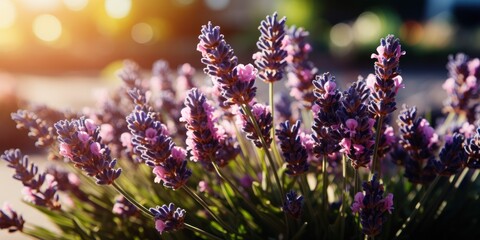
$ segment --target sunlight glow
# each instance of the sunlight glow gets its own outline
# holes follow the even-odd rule
[[[67,8],[73,11],[80,11],[84,9],[87,5],[89,1],[87,0],[63,0],[64,3]]]
[[[131,32],[131,36],[134,41],[138,43],[143,44],[150,42],[153,38],[154,37],[154,33],[153,29],[149,24],[145,23],[141,23],[135,24],[132,28]]]
[[[52,42],[57,40],[61,37],[62,31],[62,27],[61,23],[58,18],[52,15],[48,14],[44,14],[36,17],[33,23],[33,31],[36,37],[40,39],[41,40],[48,42]]]
[[[4,28],[8,28],[12,26],[15,22],[17,14],[15,6],[10,0],[0,0],[0,29]]]
[[[113,18],[119,19],[124,18],[129,15],[132,5],[132,4],[131,0],[105,0],[105,9],[107,13],[107,15]]]
[[[59,7],[60,3],[60,1],[58,0],[21,0],[23,7],[32,10],[42,12],[47,11],[51,11],[55,10]]]

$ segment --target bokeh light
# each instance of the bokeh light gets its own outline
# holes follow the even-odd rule
[[[63,0],[64,3],[67,8],[73,11],[80,11],[84,9],[87,5],[88,4],[88,0]]]
[[[21,3],[23,3],[23,7],[34,11],[42,12],[49,11],[53,11],[57,9],[60,5],[60,1],[58,0],[21,0]]]
[[[382,24],[379,17],[375,13],[367,11],[361,14],[357,19],[353,25],[354,32],[355,36],[355,41],[361,44],[368,44],[373,42],[377,42],[379,37],[381,36],[382,28]]]
[[[0,0],[0,29],[4,28],[8,28],[14,25],[17,15],[16,8],[14,4],[9,0]]]
[[[52,15],[48,14],[44,14],[38,16],[34,19],[32,27],[33,27],[33,31],[36,37],[46,42],[52,42],[57,40],[61,37],[62,31],[62,27],[61,23],[58,18]]]
[[[119,19],[124,18],[128,16],[131,10],[132,4],[131,0],[105,0],[105,8],[107,15],[111,17],[112,18]]]
[[[407,43],[411,45],[415,45],[420,43],[424,37],[424,27],[420,23],[416,21],[410,20],[411,21],[406,21],[401,25],[400,30],[400,38]]]
[[[144,44],[148,43],[152,40],[154,36],[154,32],[152,26],[146,23],[142,22],[137,24],[136,24],[132,27],[131,34],[132,39],[136,42],[140,44]]]
[[[229,5],[230,1],[231,0],[205,0],[206,5],[212,10],[214,10],[219,11],[224,9]]]
[[[331,28],[330,33],[330,39],[333,45],[337,47],[347,47],[351,45],[353,41],[353,34],[352,27],[349,25],[345,23],[338,23]]]

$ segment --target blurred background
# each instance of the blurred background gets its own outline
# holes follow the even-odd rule
[[[122,65],[122,59],[132,59],[145,69],[150,69],[155,60],[166,59],[174,70],[182,63],[190,63],[201,73],[200,53],[195,50],[201,26],[210,21],[219,26],[242,63],[249,63],[254,52],[259,34],[257,27],[262,19],[276,11],[282,16],[287,16],[287,24],[301,26],[310,31],[310,41],[314,49],[311,58],[321,73],[331,71],[343,86],[357,79],[358,74],[365,76],[373,71],[373,62],[370,58],[381,38],[390,33],[398,36],[407,55],[402,58],[401,67],[406,88],[399,93],[399,104],[406,103],[418,106],[420,113],[440,107],[445,96],[440,86],[447,77],[446,65],[448,55],[463,51],[471,57],[480,57],[480,0],[329,0],[168,0],[0,0],[0,151],[19,146],[26,153],[34,150],[33,143],[27,139],[27,133],[16,130],[10,114],[27,103],[44,104],[61,109],[73,108],[77,110],[84,106],[94,106],[94,96],[99,88],[107,88],[120,83],[115,73]],[[0,178],[3,193],[0,197],[0,202],[9,201],[27,219],[36,219],[39,223],[48,224],[40,214],[31,212],[25,204],[19,203],[21,183],[10,178],[13,173],[1,161],[0,166]],[[0,231],[0,239],[21,239],[20,235],[7,235],[6,231]],[[40,155],[35,155],[34,159],[45,159]]]

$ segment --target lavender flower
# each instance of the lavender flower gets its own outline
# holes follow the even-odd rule
[[[338,128],[340,124],[337,113],[340,107],[340,103],[341,93],[337,90],[334,78],[330,73],[325,73],[316,77],[312,84],[315,86],[314,94],[316,98],[315,104],[312,107],[312,111],[314,115],[314,120],[312,128],[313,132],[312,137],[315,143],[314,152],[317,156],[325,156],[340,150],[339,142],[341,136]]]
[[[187,97],[185,100],[185,108],[181,110],[182,116],[180,121],[185,122],[185,126],[187,129],[187,150],[191,152],[193,161],[199,162],[208,169],[212,169],[211,163],[215,158],[216,153],[219,149],[219,137],[218,129],[214,126],[213,108],[207,101],[205,96],[195,88],[187,92]]]
[[[404,104],[404,109],[400,114],[397,122],[401,133],[400,142],[404,149],[408,152],[410,157],[406,159],[405,164],[406,170],[405,175],[411,182],[424,184],[432,181],[435,176],[433,164],[435,160],[434,152],[437,148],[438,136],[433,128],[431,127],[426,119],[416,117],[416,107],[408,108]]]
[[[202,53],[202,61],[206,66],[203,71],[212,77],[214,85],[220,94],[219,98],[220,106],[225,107],[235,104],[248,104],[255,97],[256,88],[254,85],[256,74],[256,69],[250,64],[246,66],[242,65],[238,65],[238,61],[231,47],[226,42],[218,26],[213,27],[210,22],[206,25],[202,26],[201,34],[199,37],[200,41],[196,49]]]
[[[310,108],[315,99],[313,92],[314,87],[313,87],[312,83],[318,71],[314,66],[312,62],[308,60],[308,54],[312,51],[312,47],[306,40],[309,34],[309,33],[302,28],[298,28],[293,26],[288,29],[283,41],[282,39],[283,48],[287,53],[286,61],[288,65],[286,69],[288,73],[287,76],[288,79],[287,86],[291,87],[290,95],[294,97],[297,100],[302,102],[305,107]]]
[[[262,134],[263,139],[264,139],[267,146],[270,146],[272,139],[270,132],[273,124],[273,120],[272,116],[268,107],[262,104],[256,103],[252,107],[252,113],[259,127]],[[242,130],[246,133],[246,138],[250,140],[254,143],[257,148],[262,148],[262,142],[256,131],[254,126],[244,111],[240,109],[243,126]]]
[[[464,146],[464,149],[466,153],[468,158],[467,159],[466,165],[470,168],[475,169],[479,169],[480,167],[480,127],[478,127],[476,131],[476,134],[471,138],[469,138]]]
[[[56,139],[55,136],[54,131],[52,126],[48,124],[45,120],[37,116],[35,112],[24,110],[19,110],[15,113],[11,113],[11,118],[17,123],[16,127],[19,129],[26,129],[29,131],[28,136],[36,140],[35,145],[37,147],[47,147],[53,144]]]
[[[187,212],[183,209],[179,208],[175,209],[175,206],[172,202],[168,205],[158,206],[155,208],[149,208],[150,212],[154,215],[155,222],[155,226],[158,232],[161,234],[164,232],[170,232],[182,229],[184,226],[184,219]]]
[[[399,74],[399,60],[401,56],[405,54],[405,52],[401,50],[401,46],[398,39],[392,35],[388,35],[386,38],[382,38],[380,42],[381,44],[377,48],[377,54],[372,54],[372,58],[376,59],[375,66],[375,80],[373,84],[371,92],[369,110],[376,116],[385,116],[393,112],[396,108],[395,96],[402,82],[402,78]]]
[[[275,115],[276,119],[279,119],[280,122],[283,122],[292,119],[292,110],[291,108],[292,102],[288,95],[285,92],[275,93],[274,98],[275,110],[276,114]]]
[[[467,159],[467,154],[464,150],[464,139],[463,135],[455,133],[453,137],[446,142],[444,147],[441,151],[439,155],[440,161],[435,161],[434,164],[436,171],[439,175],[446,176],[450,176],[455,174],[465,167]]]
[[[299,218],[302,212],[303,196],[297,194],[295,191],[291,190],[286,195],[286,200],[282,209],[285,212],[290,216],[295,219]]]
[[[8,232],[12,233],[17,231],[21,231],[23,230],[23,226],[25,222],[22,216],[17,214],[17,212],[13,211],[9,204],[5,202],[0,212],[0,229],[8,229]]]
[[[361,192],[356,193],[353,203],[351,207],[353,213],[358,213],[360,217],[360,221],[362,226],[362,232],[368,236],[373,237],[380,234],[383,225],[387,219],[387,212],[391,215],[393,208],[393,194],[389,193],[386,197],[383,197],[384,193],[384,186],[378,182],[376,174],[372,176],[372,181],[364,182],[362,186],[365,193]]]
[[[123,195],[120,195],[116,197],[114,206],[113,207],[112,212],[115,214],[125,218],[138,215],[139,212],[137,208],[124,197]]]
[[[55,127],[58,135],[58,139],[60,147],[60,155],[72,161],[74,166],[86,172],[86,174],[97,179],[96,183],[102,185],[108,185],[113,183],[121,174],[121,169],[113,169],[116,164],[116,159],[112,159],[109,147],[102,143],[101,144],[100,129],[91,119],[86,119],[83,117],[77,120],[63,120],[56,123]]]
[[[340,126],[342,137],[342,139],[339,144],[342,148],[340,151],[346,154],[346,155],[351,161],[352,165],[356,170],[360,167],[366,167],[371,160],[373,152],[374,138],[373,127],[375,120],[370,117],[367,108],[366,100],[368,97],[369,92],[365,85],[364,79],[359,79],[357,82],[353,83],[349,89],[345,91],[340,101],[341,105],[340,109],[337,112],[339,119],[341,122]]]
[[[168,133],[166,126],[156,119],[156,114],[152,112],[145,112],[138,104],[135,109],[127,118],[128,126],[131,132],[132,138],[132,144],[137,151],[140,152],[142,158],[148,166],[153,167],[153,172],[156,176],[154,181],[157,183],[163,182],[164,186],[175,190],[183,187],[191,175],[191,171],[187,168],[186,151],[180,147],[176,147]]]
[[[296,176],[304,173],[308,171],[309,166],[307,162],[308,154],[306,148],[302,145],[299,134],[300,122],[301,121],[297,121],[292,127],[288,121],[284,121],[286,122],[280,124],[280,128],[276,130],[276,135],[280,141],[280,145],[284,158],[287,163],[286,169],[286,174],[293,176]]]
[[[442,87],[447,92],[448,98],[445,104],[445,112],[452,112],[461,115],[467,115],[469,122],[473,123],[475,119],[475,110],[478,105],[479,93],[478,79],[480,78],[480,60],[477,58],[470,60],[467,55],[460,53],[454,57],[450,54],[447,68],[449,72],[449,77],[445,82]]]
[[[195,86],[193,79],[196,71],[194,67],[187,63],[183,63],[177,70],[178,74],[176,81],[177,85],[179,88],[177,93],[177,97],[180,99],[184,99],[186,96],[186,92],[190,89],[194,88]]]
[[[46,207],[52,210],[60,210],[61,206],[57,192],[57,183],[52,175],[44,173],[38,174],[38,167],[33,163],[29,165],[28,156],[24,156],[19,149],[11,149],[6,151],[1,155],[1,159],[5,160],[8,164],[7,166],[15,169],[14,179],[21,181],[24,187],[22,191],[26,201],[30,202],[36,205]]]
[[[53,167],[49,167],[46,172],[51,175],[53,176],[57,183],[57,187],[58,191],[61,191],[73,194],[74,196],[80,200],[85,201],[89,200],[88,199],[88,195],[82,190],[80,188],[81,183],[79,177],[74,173],[61,170]]]
[[[257,43],[258,52],[253,55],[253,59],[255,60],[255,65],[260,69],[259,78],[266,82],[271,83],[282,79],[284,70],[287,64],[285,60],[287,53],[282,47],[282,41],[285,35],[285,26],[286,18],[284,17],[277,22],[277,14],[276,12],[271,16],[267,16],[266,19],[261,21],[259,28],[261,34]]]

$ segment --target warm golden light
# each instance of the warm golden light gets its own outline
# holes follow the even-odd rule
[[[149,42],[153,39],[154,35],[154,33],[153,29],[149,24],[145,23],[141,23],[135,24],[132,28],[131,33],[132,39],[136,42],[142,44],[148,43]]]
[[[105,9],[109,17],[118,19],[125,18],[130,12],[132,4],[131,0],[105,0]]]
[[[10,0],[0,0],[0,29],[4,28],[8,28],[12,26],[15,22],[17,14],[15,6]]]
[[[36,17],[33,23],[33,31],[36,37],[40,39],[41,40],[48,42],[52,42],[57,40],[61,37],[62,31],[62,26],[60,21],[55,16],[48,14],[44,14]]]
[[[63,0],[64,3],[67,8],[73,11],[80,11],[84,9],[87,5],[88,4],[88,0]]]
[[[58,0],[21,0],[21,4],[22,3],[24,8],[36,11],[52,11],[57,9],[60,5],[60,1]]]

